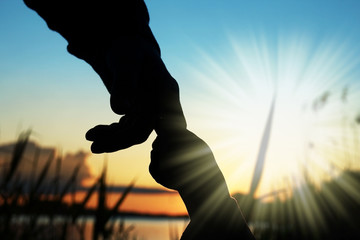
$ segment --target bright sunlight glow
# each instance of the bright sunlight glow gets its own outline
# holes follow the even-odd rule
[[[251,41],[231,36],[227,48],[231,49],[224,59],[224,51],[216,56],[220,58],[213,57],[198,48],[201,69],[189,66],[192,82],[192,89],[182,89],[188,96],[184,102],[186,115],[193,118],[189,119],[190,128],[196,130],[212,148],[219,164],[227,179],[231,190],[249,188],[258,151],[272,99],[275,98],[275,109],[268,148],[258,196],[283,187],[289,182],[300,183],[305,174],[317,182],[336,173],[337,168],[342,169],[348,165],[351,159],[344,159],[343,148],[354,149],[354,138],[349,127],[360,109],[355,109],[350,102],[358,102],[359,83],[355,82],[358,76],[354,70],[360,64],[355,50],[350,50],[350,46],[343,40],[335,37],[322,40],[309,38],[305,35],[299,36],[285,37],[280,34],[274,39],[266,39],[262,34],[254,35]]]

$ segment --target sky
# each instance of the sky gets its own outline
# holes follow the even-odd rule
[[[355,161],[360,154],[356,147],[359,128],[355,120],[360,114],[360,45],[360,1],[315,0],[291,1],[285,0],[263,1],[214,0],[182,1],[151,0],[146,2],[150,15],[150,26],[161,48],[163,61],[180,86],[182,104],[189,128],[206,141],[212,149],[220,167],[224,174],[231,192],[248,192],[271,102],[275,100],[274,115],[262,179],[257,196],[282,187],[288,181],[298,183],[305,167],[317,181],[334,174],[334,168],[359,167]],[[32,139],[42,145],[55,147],[63,152],[89,151],[90,145],[84,137],[87,130],[98,124],[107,124],[118,121],[120,117],[111,111],[108,94],[100,79],[88,64],[66,52],[66,41],[57,33],[49,30],[43,20],[19,0],[0,0],[0,144],[14,141],[22,130],[31,128],[33,132]],[[101,173],[104,159],[108,161],[109,167],[108,182],[126,185],[136,178],[137,185],[147,187],[159,187],[148,172],[152,139],[156,137],[153,133],[146,143],[113,154],[89,155],[87,163],[95,176]]]

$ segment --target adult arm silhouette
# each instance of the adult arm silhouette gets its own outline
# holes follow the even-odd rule
[[[154,142],[149,170],[154,179],[164,186],[178,191],[186,206],[191,220],[183,234],[181,239],[254,239],[245,221],[235,200],[231,198],[224,178],[218,166],[210,149],[205,142],[187,129],[186,122],[181,106],[179,96],[179,88],[177,83],[167,70],[160,56],[160,49],[148,25],[149,19],[147,9],[143,0],[113,1],[58,0],[54,1],[44,0],[24,0],[27,6],[36,11],[46,22],[49,28],[60,33],[68,42],[68,51],[75,56],[84,60],[91,65],[101,78],[110,94],[110,102],[112,110],[119,115],[123,115],[119,122],[108,125],[99,125],[87,131],[86,138],[92,142],[91,150],[95,153],[112,152],[144,142],[154,129],[157,135]]]

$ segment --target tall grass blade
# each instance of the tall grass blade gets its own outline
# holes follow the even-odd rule
[[[78,164],[75,168],[72,174],[72,175],[67,182],[64,187],[60,195],[59,200],[59,201],[63,201],[62,200],[67,192],[68,192],[71,186],[76,184],[76,179],[80,169],[81,165],[82,164]]]
[[[118,209],[126,198],[133,188],[135,183],[135,181],[132,182],[132,183],[128,185],[119,199],[116,203],[111,211],[107,217],[107,222],[111,216],[116,214],[118,211]]]
[[[105,183],[107,167],[107,163],[105,160],[103,169],[102,174],[99,181],[98,202],[98,206],[95,215],[95,220],[93,232],[93,240],[97,240],[100,235],[104,235],[105,233],[105,226],[106,222],[104,217],[106,208],[105,204],[106,202],[106,183]]]
[[[40,174],[32,190],[31,191],[31,195],[34,196],[40,187],[44,180],[48,172],[52,162],[54,158],[54,152],[52,152],[49,156],[49,157],[44,167],[40,173]]]
[[[40,150],[41,149],[37,148],[36,147],[34,157],[32,165],[32,169],[30,177],[31,187],[31,189],[35,187],[36,172],[37,166],[38,168],[38,163],[40,156]]]
[[[118,209],[121,205],[132,189],[135,183],[135,181],[133,181],[124,191],[123,193],[114,206],[104,217],[105,225],[110,219],[110,218],[118,213]],[[115,222],[114,221],[111,227],[110,225],[110,229],[114,229]]]
[[[62,161],[62,157],[60,156],[59,156],[56,161],[56,163],[55,176],[53,181],[54,187],[54,194],[56,197],[59,193],[60,183],[60,177]]]
[[[249,195],[249,196],[254,197],[254,195],[257,189],[261,179],[265,162],[266,154],[268,147],[271,131],[271,129],[273,117],[275,105],[275,98],[274,96],[272,103],[263,135],[261,142],[260,148],[258,154],[257,160],[250,188]]]
[[[16,143],[12,154],[12,158],[10,162],[10,167],[8,172],[7,173],[1,188],[0,189],[6,188],[10,182],[12,178],[20,163],[26,148],[31,132],[31,130],[29,130],[20,134],[20,135]]]
[[[91,187],[88,191],[87,194],[80,205],[78,206],[76,211],[75,212],[72,216],[72,222],[75,223],[78,217],[81,213],[81,212],[85,210],[86,205],[88,202],[90,198],[96,189],[100,182],[100,178],[101,179],[100,177]]]

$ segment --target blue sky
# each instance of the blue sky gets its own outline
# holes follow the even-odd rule
[[[289,1],[282,0],[268,1],[224,1],[208,0],[192,1],[188,0],[180,1],[171,1],[155,0],[146,2],[151,16],[151,27],[161,46],[165,62],[174,73],[182,70],[175,66],[179,60],[189,60],[194,59],[194,51],[193,46],[200,46],[205,52],[220,51],[227,48],[229,33],[243,38],[252,33],[265,35],[269,39],[276,37],[280,34],[293,34],[299,32],[304,32],[314,38],[323,38],[329,36],[349,38],[352,44],[356,45],[360,38],[360,16],[359,12],[360,6],[360,1],[327,1],[323,0]],[[61,68],[76,72],[81,64],[67,53],[65,49],[66,43],[59,35],[47,29],[43,21],[32,11],[26,8],[21,0],[1,0],[0,5],[0,26],[1,36],[0,43],[1,49],[0,64],[1,84],[9,81],[4,79],[8,73],[12,78],[33,70],[40,65],[48,71],[54,71],[63,72]],[[57,60],[47,63],[50,58]]]
[[[180,83],[184,110],[192,130],[199,133],[212,146],[226,177],[234,181],[244,181],[247,185],[251,176],[244,173],[249,167],[253,167],[259,140],[276,82],[287,89],[298,88],[295,81],[289,84],[278,79],[291,77],[300,81],[302,87],[289,94],[280,94],[278,103],[287,103],[286,96],[302,95],[293,101],[300,104],[310,102],[324,91],[341,89],[349,84],[355,101],[360,89],[359,54],[360,30],[360,1],[308,0],[299,1],[281,0],[270,1],[206,0],[187,0],[179,1],[152,0],[146,1],[150,14],[150,25],[161,47],[163,60],[172,74]],[[90,149],[83,136],[87,130],[97,124],[117,121],[119,117],[112,113],[109,104],[109,97],[99,78],[87,64],[67,53],[65,40],[58,34],[49,30],[44,21],[19,0],[0,0],[0,143],[13,140],[21,130],[31,127],[34,131],[34,136],[38,141],[70,151]],[[147,174],[148,153],[151,141],[142,147],[126,150],[121,156],[146,159],[139,161],[144,167],[139,170],[134,165],[120,181],[127,184],[135,174]],[[239,158],[252,160],[240,162],[243,170],[237,170],[237,176],[245,176],[246,180],[236,177],[227,168],[234,169],[233,165]],[[333,106],[323,117],[321,124],[333,118],[337,108]],[[229,129],[229,117],[234,117],[241,126],[239,130]],[[352,100],[348,107],[353,113],[360,111],[359,104]],[[242,152],[233,149],[236,144],[249,150]],[[222,163],[222,158],[229,158],[232,153],[238,157]],[[279,109],[287,107],[280,104],[274,116],[282,116]],[[214,137],[224,140],[219,148]],[[221,147],[232,141],[226,149],[227,155]],[[238,140],[228,138],[232,134],[237,134]],[[146,175],[143,182],[150,181],[151,177]],[[241,102],[234,101],[239,93]],[[282,122],[275,119],[275,123]]]

